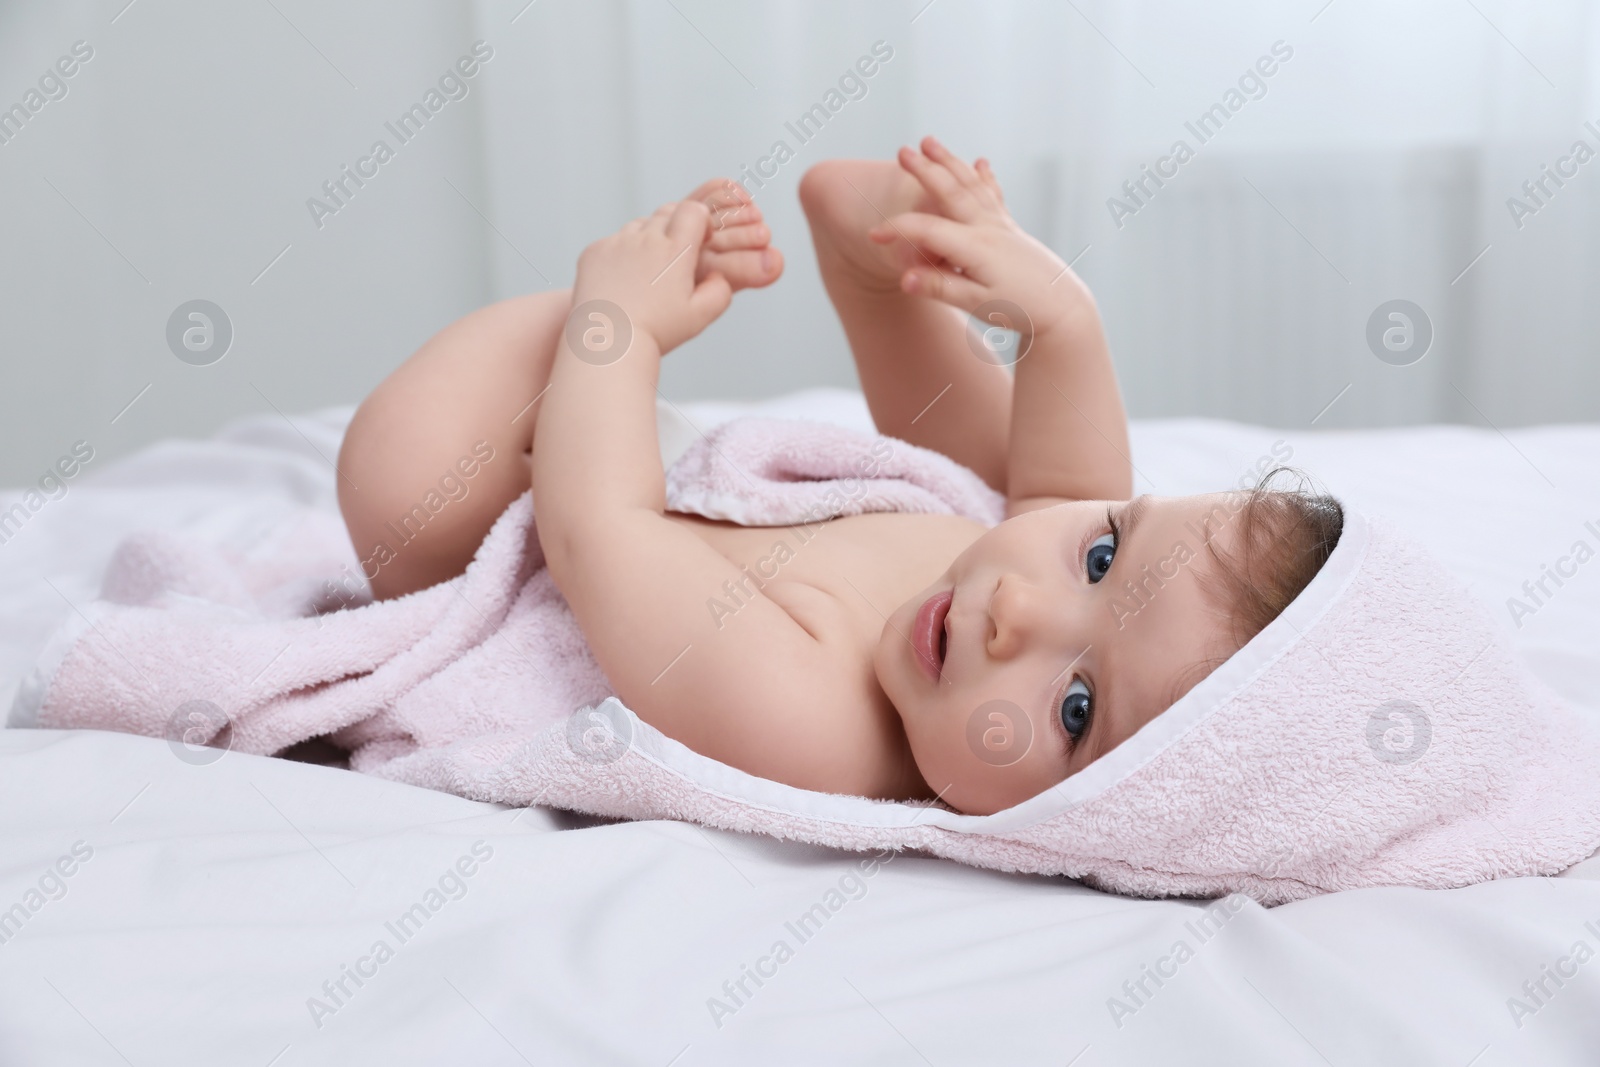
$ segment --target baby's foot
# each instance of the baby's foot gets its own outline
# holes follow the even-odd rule
[[[696,282],[700,281],[713,270],[720,271],[728,280],[733,290],[766,286],[777,280],[783,269],[783,256],[771,243],[771,233],[759,209],[745,190],[729,178],[709,179],[685,198],[703,201],[711,209],[710,236],[701,251],[696,271]]]
[[[812,233],[819,266],[825,277],[840,277],[856,287],[877,292],[899,292],[899,281],[905,270],[924,259],[907,241],[879,244],[868,239],[867,232],[892,217],[911,211],[937,211],[937,206],[922,184],[895,161],[836,159],[816,163],[803,176],[798,190]]]

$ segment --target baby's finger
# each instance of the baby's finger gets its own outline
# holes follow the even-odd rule
[[[728,280],[719,272],[713,271],[695,287],[689,298],[689,304],[696,312],[696,318],[700,323],[709,324],[722,314],[731,303],[732,289]]]
[[[868,231],[870,239],[878,243],[887,243],[898,238],[904,238],[925,255],[930,253],[970,272],[975,264],[976,238],[972,227],[940,216],[917,212],[907,212],[889,219]]]
[[[987,159],[981,156],[975,163],[976,171],[987,187],[991,189],[998,199],[1003,203],[1004,197],[1003,190]]]
[[[707,238],[710,219],[710,209],[702,202],[695,200],[686,200],[673,205],[665,229],[668,236],[679,242],[691,242],[697,247]]]
[[[625,232],[637,234],[659,233],[664,230],[666,221],[675,205],[672,201],[657,207],[651,214],[636,219],[625,228]]]
[[[929,297],[970,312],[975,310],[988,299],[988,290],[964,275],[927,266],[919,266],[907,270],[901,277],[901,289],[909,294]]]
[[[902,146],[897,157],[902,167],[920,182],[923,186],[939,203],[942,209],[953,217],[961,217],[958,213],[963,189],[948,169],[934,162],[918,150]]]
[[[978,184],[979,178],[975,170],[930,134],[921,141],[921,148],[930,160],[947,168],[960,185],[969,187]]]

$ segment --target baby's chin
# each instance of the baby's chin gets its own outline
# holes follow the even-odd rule
[[[937,796],[942,803],[962,814],[976,816],[992,815],[1018,806],[1050,790],[1070,776],[1057,777],[1053,769],[1031,760],[1005,767],[977,764],[966,748],[967,738],[927,736],[920,745],[914,723],[908,723],[907,735],[912,761],[931,794]],[[904,715],[917,710],[896,708]]]
[[[903,634],[907,631],[897,623],[898,611],[886,619],[872,652],[872,664],[875,677],[880,688],[895,707],[904,723],[906,716],[902,703],[908,697],[897,680],[896,669],[896,653],[906,640]]]
[[[994,814],[1014,805],[991,801],[987,802],[981,797],[966,795],[958,785],[939,794],[939,802],[960,814],[974,816],[984,816]],[[938,794],[938,790],[933,791]]]

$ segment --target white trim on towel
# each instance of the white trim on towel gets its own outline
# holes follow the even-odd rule
[[[36,728],[44,695],[66,656],[92,624],[87,615],[96,611],[97,602],[89,602],[82,612],[74,610],[60,626],[56,627],[45,647],[36,659],[34,668],[18,685],[6,722],[7,728]]]

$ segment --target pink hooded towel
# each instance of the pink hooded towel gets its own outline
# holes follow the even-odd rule
[[[500,516],[464,576],[406,597],[326,613],[328,576],[350,554],[339,525],[309,517],[266,558],[238,559],[172,532],[134,536],[117,550],[98,600],[60,630],[16,700],[12,724],[117,729],[166,737],[186,759],[210,745],[269,755],[321,735],[350,751],[354,769],[490,802],[553,805],[605,816],[678,819],[849,849],[913,848],[992,869],[1068,876],[1110,891],[1142,896],[1246,894],[1269,905],[1343,889],[1391,885],[1446,888],[1497,878],[1558,873],[1600,848],[1600,729],[1534,678],[1460,582],[1389,525],[1346,509],[1343,535],[1323,569],[1280,617],[1166,711],[1083,772],[995,816],[802,790],[752,776],[693,752],[638,719],[610,691],[542,562],[527,494]],[[749,525],[786,526],[843,514],[888,510],[962,514],[993,525],[1004,502],[965,467],[908,443],[817,423],[746,419],[722,425],[669,469],[668,507]]]

